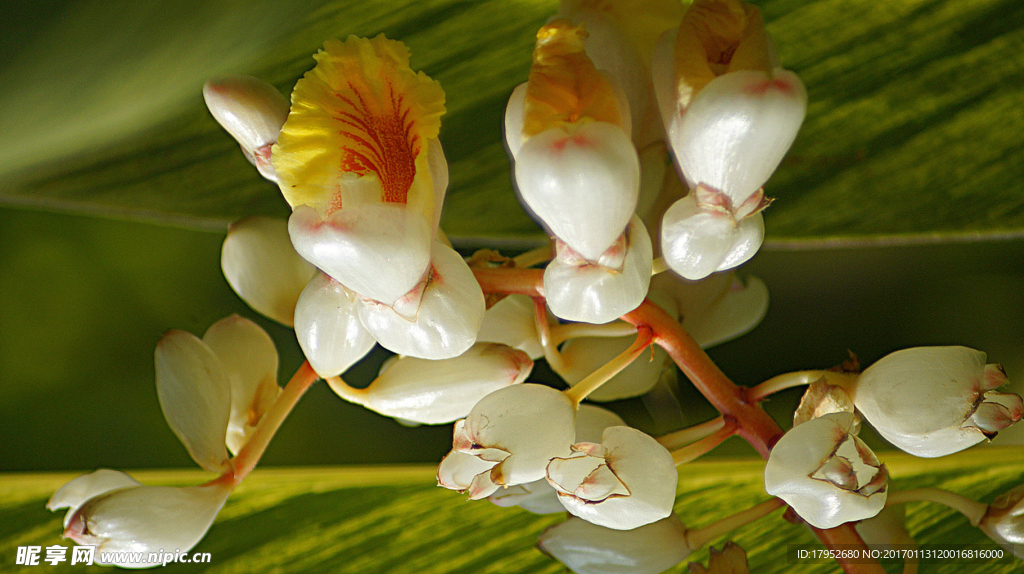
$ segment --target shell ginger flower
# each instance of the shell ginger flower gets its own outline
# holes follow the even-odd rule
[[[639,159],[630,137],[629,109],[621,90],[610,78],[598,71],[584,50],[585,29],[564,19],[556,19],[539,30],[528,82],[512,93],[506,115],[506,138],[515,162],[515,179],[523,201],[551,232],[587,260],[596,261],[618,240],[629,222],[637,203],[640,183]]]
[[[408,48],[381,35],[371,40],[350,36],[346,41],[328,40],[315,58],[318,64],[295,85],[290,113],[272,150],[272,160],[283,195],[295,212],[288,228],[299,254],[358,294],[389,305],[414,288],[426,272],[447,180],[447,169],[437,137],[444,108],[444,94],[437,82],[410,69]]]
[[[816,528],[828,529],[847,522],[873,517],[879,513],[886,503],[888,472],[867,446],[850,432],[854,422],[854,414],[847,412],[827,414],[796,426],[782,436],[773,448],[765,467],[765,488],[768,494],[779,497],[792,507],[799,516]]]
[[[560,501],[569,512],[594,524],[617,530],[630,530],[670,516],[674,502],[678,475],[671,453],[653,438],[638,430],[623,426],[605,428],[601,444],[581,443],[572,446],[575,456],[567,458],[556,458],[549,463],[547,470],[548,479],[558,492]]]
[[[500,389],[481,399],[472,409],[467,417],[456,422],[454,429],[453,449],[441,462],[438,469],[438,484],[443,487],[468,493],[471,499],[487,498],[501,487],[528,483],[544,477],[547,464],[552,458],[569,456],[575,433],[575,406],[565,394],[552,388],[536,384],[519,384]]]
[[[858,377],[852,392],[855,406],[881,435],[900,449],[919,457],[939,457],[962,450],[995,435],[999,431],[1020,420],[1024,411],[1021,397],[1012,393],[1001,393],[993,390],[1009,382],[1001,366],[986,363],[986,353],[964,347],[951,346],[947,347],[920,347],[902,350],[889,354],[870,366]]]

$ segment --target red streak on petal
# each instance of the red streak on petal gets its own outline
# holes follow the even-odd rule
[[[343,171],[363,175],[373,172],[381,182],[383,202],[404,204],[415,176],[415,159],[421,150],[421,142],[415,131],[415,123],[410,117],[411,111],[404,101],[404,95],[395,93],[394,86],[388,83],[387,93],[377,96],[364,84],[349,81],[348,85],[355,99],[338,94],[339,109],[334,118],[342,125],[339,134],[347,141],[343,146],[340,167]],[[340,199],[337,195],[331,204],[332,210],[340,207]]]
[[[790,94],[793,90],[793,85],[787,80],[783,78],[775,78],[757,82],[744,88],[744,92],[751,95],[763,95],[771,90],[776,90],[785,94]]]

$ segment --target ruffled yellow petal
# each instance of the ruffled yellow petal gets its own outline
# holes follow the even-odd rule
[[[324,216],[346,205],[373,202],[402,203],[423,212],[428,221],[433,219],[434,190],[427,159],[428,142],[437,137],[444,108],[444,94],[438,83],[421,72],[413,72],[409,66],[409,51],[405,45],[380,35],[372,39],[350,36],[346,41],[328,40],[315,58],[317,65],[298,81],[292,94],[291,110],[272,152],[272,159],[284,197],[292,207],[304,204],[315,208]]]
[[[526,90],[524,113],[523,136],[529,137],[556,126],[584,121],[601,121],[623,126],[622,112],[615,90],[607,78],[599,72],[584,51],[583,42],[587,35],[582,26],[578,26],[565,19],[557,19],[541,28],[537,34],[537,40]]]
[[[708,83],[716,77],[725,73],[738,70],[759,70],[771,73],[774,66],[771,61],[768,36],[758,7],[736,0],[695,0],[687,10],[680,25],[675,44],[675,70],[679,83],[678,87],[680,103],[683,108]]]
[[[563,0],[563,7],[570,12],[589,12],[602,13],[610,21],[619,25],[644,62],[650,62],[657,39],[664,32],[678,25],[684,12],[680,0]]]

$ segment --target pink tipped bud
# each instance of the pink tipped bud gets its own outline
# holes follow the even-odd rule
[[[991,391],[995,382],[1005,382],[1005,377],[997,367],[985,364],[985,353],[964,347],[921,347],[901,350],[887,355],[865,370],[858,378],[854,392],[855,406],[885,439],[903,450],[920,457],[937,457],[960,451],[993,436],[999,431],[1020,420],[1024,406],[1019,395]]]
[[[203,92],[208,109],[217,121],[240,145],[247,158],[256,165],[262,175],[273,182],[278,180],[270,159],[271,147],[277,140],[278,135],[287,118],[289,111],[288,101],[269,83],[250,76],[233,76],[205,82]]]

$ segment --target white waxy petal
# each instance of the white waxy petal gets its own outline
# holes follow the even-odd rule
[[[224,275],[232,289],[252,308],[263,315],[288,326],[292,326],[296,300],[316,271],[315,267],[300,257],[291,244],[286,220],[256,216],[233,223],[229,229],[222,248],[221,264]]]
[[[637,203],[639,188],[639,161],[637,153],[627,134],[618,126],[604,122],[591,122],[570,131],[559,128],[552,128],[532,137],[523,144],[516,159],[515,177],[523,201],[553,233],[586,258],[595,261],[614,243],[630,220]]]
[[[554,488],[549,483],[545,477],[532,482],[500,489],[490,496],[488,500],[501,507],[517,506],[535,514],[551,514],[565,511]],[[599,442],[606,428],[614,426],[626,426],[625,422],[615,413],[601,407],[584,403],[578,407],[576,418],[576,441],[581,442]]]
[[[45,506],[51,511],[63,508],[69,508],[64,519],[65,528],[78,508],[88,500],[101,494],[117,489],[136,486],[142,484],[125,473],[109,469],[99,469],[92,473],[80,476],[65,484],[53,494]]]
[[[988,402],[990,396],[1000,402],[1002,393],[985,390],[992,388],[988,380],[992,370],[986,370],[986,353],[964,347],[922,347],[906,349],[889,354],[867,368],[858,378],[854,392],[854,402],[857,408],[885,439],[906,452],[922,457],[937,457],[960,451],[986,439],[986,432],[969,419]],[[1007,403],[1012,408],[1005,411],[1009,416],[1003,424],[1009,424],[1021,418],[1020,399],[1014,394]]]
[[[203,340],[221,361],[229,377],[231,392],[231,412],[227,429],[226,444],[231,453],[236,454],[252,434],[264,415],[277,398],[281,390],[277,383],[278,359],[277,350],[268,334],[253,322],[236,315],[232,315],[213,324],[204,335]]]
[[[916,543],[906,528],[905,511],[904,504],[888,505],[875,516],[856,523],[855,528],[868,547],[874,550],[884,551],[895,545],[916,546]]]
[[[536,360],[544,355],[544,350],[540,343],[536,327],[533,299],[525,295],[513,294],[504,298],[490,308],[486,310],[476,339],[481,342],[492,342],[505,344],[526,352],[532,359]]]
[[[675,367],[664,350],[655,346],[653,355],[645,353],[638,357],[625,368],[587,396],[588,399],[603,402],[639,396],[648,392],[656,385],[665,369]],[[635,340],[635,336],[625,337],[577,338],[569,340],[562,348],[562,355],[566,368],[561,374],[569,384],[573,386],[614,357],[626,350]]]
[[[1024,502],[1024,485],[1019,485],[1000,495],[989,505],[978,526],[990,538],[1011,552],[1019,558],[1024,558]]]
[[[686,528],[675,514],[629,531],[610,529],[592,524],[579,518],[572,518],[545,531],[540,537],[539,546],[577,574],[660,574],[687,558],[692,553],[686,542]]]
[[[217,121],[240,145],[246,156],[254,163],[265,178],[277,182],[276,174],[270,162],[270,146],[277,141],[278,135],[289,114],[289,103],[275,87],[264,81],[250,76],[232,76],[206,82],[203,88],[204,99],[211,113]]]
[[[690,194],[672,205],[663,216],[661,241],[663,256],[671,269],[685,278],[692,280],[702,279],[715,272],[731,269],[749,260],[760,248],[764,235],[763,219],[760,213],[756,213],[737,222],[728,214],[720,211],[701,209],[696,202],[695,193]]]
[[[652,247],[647,231],[638,217],[634,216],[626,230],[626,248],[621,267],[615,269],[587,262],[563,246],[556,257],[546,268],[544,274],[544,286],[547,303],[553,314],[562,319],[599,324],[607,323],[634,309],[642,303],[650,284],[652,264]]]
[[[289,220],[289,234],[298,253],[329,275],[360,295],[390,305],[414,288],[422,279],[429,266],[432,235],[430,225],[421,214],[398,204],[365,204],[337,210],[323,220],[314,208],[298,205]]]
[[[884,507],[887,494],[885,468],[862,441],[849,433],[854,422],[854,413],[840,412],[823,415],[796,426],[782,436],[773,448],[765,468],[765,488],[768,494],[781,498],[795,510],[799,516],[816,528],[832,528],[842,523],[873,517]]]
[[[489,482],[488,475],[497,462],[485,460],[477,456],[457,451],[451,451],[440,463],[437,476],[439,486],[462,492],[470,492],[470,498],[482,498],[490,495],[500,487]],[[486,489],[491,489],[491,492],[481,495]]]
[[[449,175],[448,164],[440,142],[437,138],[433,138],[428,141],[427,156],[428,164],[432,181],[434,194],[431,198],[434,210],[432,224],[432,228],[439,235],[443,237],[443,233],[439,227],[443,204],[449,182]]]
[[[524,113],[527,83],[524,82],[516,87],[513,91],[508,102],[504,119],[505,139],[509,153],[514,160],[517,157],[524,141],[522,133],[524,122]]]
[[[229,466],[225,442],[227,428],[231,410],[230,378],[222,362],[206,344],[192,334],[178,330],[167,331],[155,350],[156,383],[159,402],[168,424],[196,462],[207,471],[220,473]]]
[[[764,72],[741,70],[719,76],[706,85],[694,98],[683,115],[679,130],[671,135],[671,143],[679,165],[691,190],[701,183],[728,194],[735,205],[739,205],[765,183],[777,167],[793,142],[806,113],[807,97],[803,84],[796,75],[788,71],[776,70],[771,77]]]
[[[63,534],[81,545],[97,545],[97,556],[102,552],[131,552],[188,551],[203,538],[231,491],[230,485],[215,484],[207,486],[185,487],[139,486],[112,491],[90,499],[75,512]],[[129,562],[112,565],[136,568],[148,565]]]
[[[396,417],[424,424],[443,424],[465,417],[479,400],[497,389],[523,382],[532,370],[533,361],[523,352],[504,345],[489,343],[477,343],[463,354],[450,359],[430,360],[406,356],[398,359],[365,389],[353,395],[352,400],[385,416]]]
[[[485,397],[476,404],[461,426],[462,434],[457,431],[453,449],[471,453],[479,449],[495,449],[511,454],[491,470],[490,478],[496,484],[509,486],[531,482],[544,477],[547,463],[555,457],[568,457],[575,437],[575,407],[565,394],[549,387],[535,384],[520,384],[498,390]]]
[[[315,372],[321,377],[325,378],[339,375],[365,356],[375,344],[375,340],[363,326],[358,317],[358,309],[361,305],[356,295],[326,274],[318,273],[309,283],[298,300],[295,315],[295,332],[300,346]]]
[[[410,318],[383,304],[363,301],[358,310],[360,320],[372,336],[384,347],[396,353],[427,359],[444,359],[460,355],[474,344],[484,315],[485,304],[483,292],[465,261],[452,249],[439,242],[434,242],[431,265],[427,282],[414,316]]]
[[[749,276],[744,280],[739,279],[734,272],[716,273],[697,281],[688,281],[669,274],[661,274],[652,278],[651,297],[658,293],[664,293],[671,297],[683,327],[704,349],[743,335],[758,325],[766,314],[769,300],[768,289],[758,277]]]
[[[663,446],[650,436],[630,427],[618,426],[605,429],[602,440],[603,462],[607,472],[594,465],[598,471],[588,475],[581,481],[574,467],[580,464],[580,459],[554,459],[548,467],[548,480],[559,492],[561,502],[570,513],[597,525],[619,530],[629,530],[669,517],[674,503],[678,476],[672,456]],[[598,458],[587,454],[583,459]]]
[[[550,514],[566,512],[564,508],[558,499],[556,492],[548,483],[546,479],[540,479],[532,482],[498,489],[488,497],[491,502],[500,507],[509,507],[516,506],[534,514]]]
[[[675,51],[674,47],[678,31],[678,27],[672,27],[661,35],[655,44],[651,66],[651,74],[655,97],[665,130],[667,141],[672,142],[676,138],[681,126],[682,116],[679,104],[678,82],[675,67]]]

